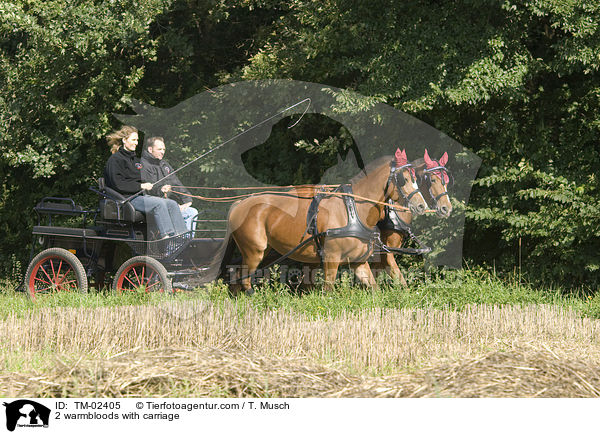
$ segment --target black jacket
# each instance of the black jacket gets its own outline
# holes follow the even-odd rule
[[[142,172],[141,174],[143,182],[149,182],[154,183],[168,175],[174,171],[172,167],[164,158],[159,160],[154,157],[145,149],[142,152],[141,163],[142,161]],[[172,175],[153,186],[149,193],[154,196],[165,197],[160,188],[165,185],[171,185],[175,191],[182,192],[186,194],[190,194],[189,190],[186,189],[176,175]],[[181,195],[174,193],[169,193],[168,197],[175,200],[181,204],[187,203],[192,201],[191,197]]]
[[[121,147],[117,151],[109,157],[105,166],[104,174],[105,184],[111,188],[126,196],[134,194],[141,190],[142,176],[141,178],[142,166],[140,160],[133,151],[128,151]]]

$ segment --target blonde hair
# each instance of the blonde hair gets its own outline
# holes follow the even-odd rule
[[[123,139],[127,138],[134,133],[139,133],[136,127],[126,125],[118,130],[111,133],[106,136],[108,143],[111,147],[111,153],[115,153],[120,147],[123,143]]]

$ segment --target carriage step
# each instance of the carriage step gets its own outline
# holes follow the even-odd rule
[[[91,228],[74,228],[55,226],[34,226],[32,233],[35,235],[50,235],[54,236],[83,237],[95,237],[99,235],[97,231],[101,229],[95,227]]]

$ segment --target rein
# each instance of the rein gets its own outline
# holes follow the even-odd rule
[[[213,197],[208,197],[180,192],[172,189],[171,192],[184,196],[210,202],[231,202],[253,196],[260,195],[270,194],[293,197],[300,199],[313,199],[313,197],[303,197],[294,195],[287,192],[277,191],[272,191],[268,190],[256,193],[252,193],[234,196],[224,197],[219,198]],[[328,196],[341,197],[346,196],[375,204],[381,205],[396,209],[396,210],[410,212],[409,208],[403,206],[375,200],[358,195],[349,193],[331,191],[324,193]],[[435,210],[426,210],[425,213],[431,213],[436,212]],[[223,189],[237,189],[235,188],[231,188],[223,187]],[[258,187],[249,187],[253,189]],[[289,187],[281,187],[285,189]],[[222,189],[217,187],[217,190]]]

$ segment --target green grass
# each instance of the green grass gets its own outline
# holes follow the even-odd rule
[[[408,290],[392,282],[380,282],[380,290],[376,291],[353,285],[346,274],[332,290],[327,291],[317,288],[301,294],[276,280],[256,285],[254,295],[238,297],[237,302],[241,313],[249,307],[260,310],[282,309],[307,314],[314,318],[334,316],[376,308],[432,308],[437,309],[448,308],[460,310],[466,306],[476,304],[500,305],[550,304],[573,309],[589,317],[600,318],[600,294],[590,295],[586,292],[564,294],[560,288],[536,288],[530,283],[518,283],[514,277],[501,278],[483,269],[440,271],[429,275],[422,275],[414,279]],[[106,307],[154,303],[164,301],[164,294],[136,294],[116,295],[109,292],[91,292],[87,294],[69,293],[59,293],[41,297],[34,303],[23,293],[15,292],[15,286],[5,282],[0,293],[0,318],[5,318],[8,314],[46,307]],[[231,299],[226,285],[218,282],[191,293],[180,293],[173,296],[179,299],[204,299],[219,305]]]
[[[421,275],[421,280],[415,280],[407,290],[397,284],[380,282],[381,290],[375,291],[352,285],[347,279],[342,279],[333,290],[328,292],[317,289],[300,295],[291,291],[287,286],[277,282],[258,286],[254,295],[240,298],[238,303],[244,308],[248,305],[259,310],[272,309],[284,309],[308,314],[315,317],[332,316],[374,308],[407,308],[442,309],[447,308],[459,310],[472,304],[505,305],[549,304],[572,308],[588,316],[600,318],[600,295],[590,296],[583,294],[563,294],[560,288],[545,288],[537,289],[527,283],[518,283],[512,278],[502,279],[482,269],[438,272],[433,276],[425,277]],[[206,295],[208,299],[216,303],[222,302],[226,297],[226,287],[220,283],[210,286]]]
[[[36,301],[32,301],[25,293],[15,291],[15,288],[10,286],[3,286],[0,292],[0,319],[6,318],[10,314],[18,314],[31,310],[36,310],[44,308],[61,307],[90,308],[136,305],[143,305],[163,301],[167,296],[157,293],[136,293],[117,295],[110,292],[96,292],[91,289],[88,293],[66,292],[58,292],[54,294],[44,295],[38,295]],[[187,295],[182,295],[183,299]]]

